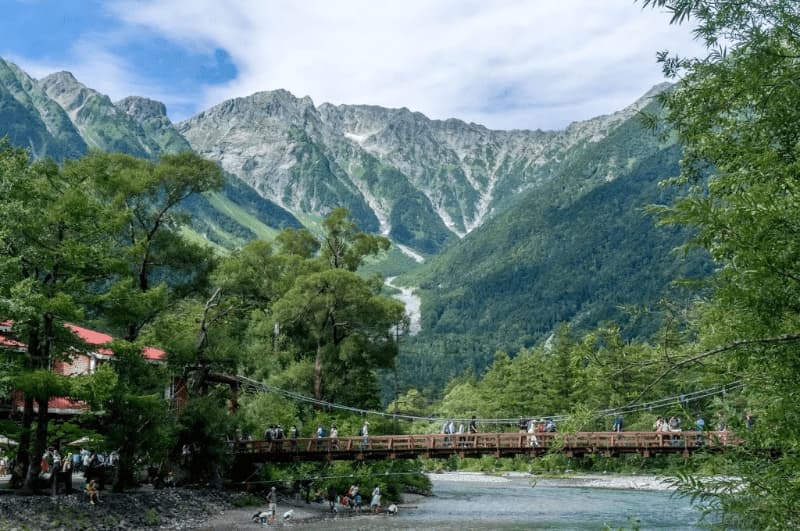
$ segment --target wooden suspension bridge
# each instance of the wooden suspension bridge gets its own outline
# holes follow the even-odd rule
[[[681,454],[687,457],[695,451],[719,451],[727,447],[742,443],[733,434],[725,432],[684,432],[582,432],[565,434],[557,433],[480,433],[446,434],[389,435],[362,437],[313,438],[237,441],[231,443],[235,459],[239,465],[274,462],[326,461],[344,460],[349,461],[412,459],[419,457],[433,458],[493,456],[497,457],[540,456],[553,451],[561,452],[570,457],[579,457],[590,454],[597,454],[611,457],[623,454],[638,454],[644,457],[660,454]]]

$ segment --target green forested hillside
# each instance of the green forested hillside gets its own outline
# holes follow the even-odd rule
[[[49,157],[59,160],[78,157],[86,153],[87,146],[63,109],[47,97],[43,90],[37,86],[35,81],[12,63],[8,63],[0,58],[0,136],[7,136],[12,143],[27,148],[35,157]]]
[[[11,144],[26,148],[34,159],[51,158],[59,162],[82,157],[90,149],[121,153],[156,160],[165,154],[192,151],[190,146],[167,117],[165,104],[142,97],[129,97],[114,103],[107,97],[83,85],[67,72],[54,73],[42,80],[35,80],[14,64],[0,59],[0,138],[7,137]],[[300,228],[302,224],[289,212],[259,195],[233,175],[226,175],[226,185],[220,190],[190,197],[181,207],[191,218],[191,226],[183,229],[192,233],[194,240],[204,240],[228,249],[239,247],[256,238],[270,238],[285,227]]]
[[[659,187],[658,182],[678,173],[679,147],[672,145],[643,158],[635,158],[626,173],[587,192],[579,192],[587,184],[582,174],[556,181],[543,190],[524,196],[514,207],[494,219],[434,261],[415,280],[420,283],[422,300],[422,334],[409,340],[402,358],[402,378],[440,388],[447,378],[469,367],[480,372],[491,360],[497,348],[511,352],[532,345],[548,335],[559,322],[571,322],[576,329],[588,329],[607,319],[622,322],[627,337],[646,337],[657,328],[656,318],[645,314],[631,320],[623,308],[652,306],[666,295],[671,281],[684,277],[703,277],[709,273],[709,263],[701,252],[685,255],[674,251],[688,239],[686,229],[657,227],[644,210],[647,204],[669,202],[673,191]],[[552,202],[560,193],[565,202],[560,205]],[[567,201],[571,189],[576,199]]]
[[[223,189],[189,198],[183,205],[184,211],[191,216],[192,228],[210,241],[228,249],[238,248],[255,239],[273,239],[280,230],[287,228],[298,229],[304,227],[295,217],[285,210],[259,196],[254,190],[232,176],[227,175]]]

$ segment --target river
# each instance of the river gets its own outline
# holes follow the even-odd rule
[[[400,293],[392,296],[403,302],[409,321],[409,335],[415,335],[421,331],[420,317],[421,299],[413,293],[413,289],[394,285],[393,282],[396,277],[389,277],[384,281],[387,285],[400,290]]]
[[[431,475],[434,496],[422,498],[413,502],[414,508],[401,509],[398,515],[366,518],[357,518],[358,522],[326,521],[326,528],[339,529],[492,529],[515,530],[547,529],[568,530],[607,529],[654,529],[687,530],[703,529],[698,523],[700,512],[692,508],[688,499],[678,497],[665,490],[631,490],[581,487],[568,480],[546,480],[536,481],[528,477],[503,478],[447,475]]]

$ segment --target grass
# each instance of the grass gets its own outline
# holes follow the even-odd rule
[[[359,273],[369,276],[375,273],[379,273],[383,276],[397,276],[416,269],[420,264],[400,251],[397,247],[393,246],[386,252],[381,253],[375,257],[370,257],[366,260],[364,265],[359,269]]]
[[[211,247],[218,255],[223,256],[227,255],[230,251],[224,247],[216,243],[209,240],[188,226],[184,225],[180,229],[180,234],[191,242],[197,243]]]
[[[247,507],[252,507],[259,506],[265,504],[263,499],[251,494],[245,494],[234,499],[232,503],[236,507],[242,508]]]
[[[266,225],[254,216],[246,211],[236,204],[217,192],[212,192],[205,195],[212,206],[238,223],[252,231],[260,239],[273,240],[278,233],[277,230]]]

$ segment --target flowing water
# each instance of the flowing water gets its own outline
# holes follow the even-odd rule
[[[396,277],[389,277],[384,281],[387,285],[400,290],[400,293],[392,296],[401,301],[405,306],[406,313],[409,319],[409,335],[415,335],[420,332],[421,328],[420,316],[421,299],[413,293],[413,289],[394,285],[393,282]]]
[[[570,483],[557,480],[535,482],[528,478],[472,478],[468,481],[451,478],[440,480],[433,475],[433,495],[414,502],[415,508],[402,508],[397,516],[358,518],[356,522],[326,522],[326,528],[345,529],[481,529],[526,530],[547,529],[570,530],[603,529],[654,529],[687,530],[702,529],[698,523],[700,516],[699,511],[691,507],[689,500],[675,496],[669,491],[629,490],[562,486]]]

